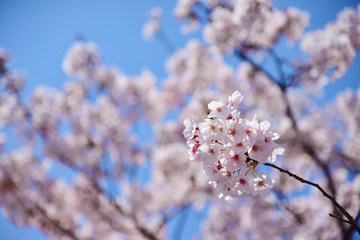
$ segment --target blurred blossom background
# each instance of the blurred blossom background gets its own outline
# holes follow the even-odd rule
[[[158,83],[167,77],[166,62],[174,48],[183,48],[189,40],[195,38],[203,43],[202,30],[184,35],[180,24],[174,16],[175,0],[139,0],[135,1],[103,0],[67,0],[57,1],[35,0],[31,1],[23,0],[0,0],[0,46],[8,51],[12,57],[10,67],[18,69],[26,76],[25,100],[31,95],[36,87],[44,85],[60,88],[69,79],[63,70],[63,60],[66,53],[75,41],[94,42],[100,50],[101,57],[106,64],[117,66],[125,75],[139,75],[144,70],[149,70],[155,75]],[[310,23],[306,31],[323,28],[327,22],[336,20],[337,13],[347,6],[356,8],[359,1],[353,0],[334,1],[322,0],[313,1],[309,0],[279,0],[273,2],[276,7],[294,6],[309,13],[310,17]],[[321,105],[334,98],[337,92],[346,88],[354,89],[359,87],[360,61],[358,54],[351,68],[341,80],[326,86],[323,95],[319,95],[318,101]],[[32,239],[36,240],[47,239],[39,230],[17,227],[8,221],[0,213],[0,239],[8,240],[25,239]],[[152,38],[148,37],[150,29],[143,29],[149,18],[149,10],[155,7],[160,7],[153,13],[157,18],[161,8],[162,13],[162,35]],[[293,49],[289,49],[289,44],[284,41],[277,47],[278,53],[292,59],[304,57],[297,46]],[[199,226],[196,220],[190,218],[185,228],[183,239],[188,239],[195,233],[199,232]],[[151,132],[147,131],[146,126],[139,126],[141,137],[145,141],[151,137]],[[53,174],[67,178],[66,169],[54,169]],[[239,63],[231,55],[224,59],[233,67]],[[147,178],[145,170],[143,178]],[[175,224],[176,218],[170,224]]]

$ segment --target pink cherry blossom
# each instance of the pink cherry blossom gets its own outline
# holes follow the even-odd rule
[[[189,133],[189,129],[197,128],[192,123],[196,120],[184,119],[185,128],[184,135],[187,139],[187,143],[189,147],[190,159],[194,159],[193,155],[198,154],[198,158],[203,164],[203,169],[206,175],[208,175],[211,183],[219,193],[219,197],[232,198],[243,193],[255,195],[259,194],[263,196],[269,195],[269,190],[274,186],[274,180],[270,179],[266,179],[266,174],[262,172],[258,175],[256,173],[257,164],[263,164],[267,162],[274,162],[277,155],[283,154],[284,149],[272,142],[279,136],[268,131],[270,127],[270,123],[264,120],[259,124],[255,116],[251,121],[240,118],[240,113],[234,106],[233,101],[229,101],[227,105],[220,101],[213,101],[207,105],[210,111],[204,122],[198,124],[199,130],[196,135]],[[240,92],[237,91],[228,98],[231,99],[235,96],[242,101]],[[254,173],[255,179],[245,179],[249,171]],[[229,117],[229,113],[237,118]],[[244,192],[238,189],[244,188]]]

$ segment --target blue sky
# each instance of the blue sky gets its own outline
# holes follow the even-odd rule
[[[29,96],[37,85],[47,85],[59,88],[67,79],[61,68],[62,61],[66,52],[80,34],[87,41],[95,42],[99,47],[106,63],[120,68],[125,74],[136,75],[147,68],[162,80],[166,75],[164,64],[169,55],[155,39],[149,42],[144,41],[141,36],[142,27],[146,20],[146,12],[154,6],[161,6],[164,11],[164,30],[170,37],[175,46],[179,48],[184,46],[189,38],[201,36],[197,33],[186,36],[182,36],[179,30],[179,25],[173,17],[173,11],[176,1],[172,0],[139,0],[135,1],[115,0],[64,0],[60,1],[48,0],[0,0],[0,46],[9,51],[13,57],[12,66],[23,71],[27,77],[27,84],[25,95]],[[338,12],[345,6],[355,6],[360,1],[352,0],[333,1],[325,0],[280,0],[275,2],[276,6],[283,6],[292,5],[308,11],[311,15],[309,29],[316,29],[321,28],[330,20],[335,20]],[[10,223],[0,213],[0,239],[4,240],[31,239],[39,240],[46,239],[38,230],[19,228]],[[345,77],[336,83],[326,88],[327,93],[322,101],[326,101],[332,98],[338,90],[347,87],[355,88],[359,86],[360,68],[354,67],[360,65],[360,60],[358,56],[353,66]],[[191,234],[183,234],[184,239],[188,238]],[[187,227],[188,232],[192,231],[192,227]]]

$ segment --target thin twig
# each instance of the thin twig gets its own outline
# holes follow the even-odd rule
[[[330,190],[332,195],[336,198],[336,194],[335,185],[333,180],[331,174],[329,166],[320,159],[315,152],[312,147],[301,139],[301,135],[297,125],[297,123],[289,102],[286,92],[287,92],[287,86],[283,83],[279,81],[270,73],[260,65],[255,62],[250,58],[240,49],[235,49],[234,52],[238,57],[247,62],[251,64],[255,69],[260,71],[264,74],[274,83],[278,86],[281,91],[284,101],[286,109],[286,115],[290,120],[292,124],[292,128],[296,131],[297,138],[303,149],[314,161],[317,165],[321,168],[325,175],[327,180],[327,184]],[[344,225],[342,221],[338,221],[339,227],[344,235],[346,230]],[[336,206],[333,203],[333,212],[338,215],[339,214]]]
[[[109,199],[109,197],[104,191],[97,183],[93,182],[92,186],[97,192],[107,198],[108,198],[109,202],[115,207],[116,211],[118,211],[120,215],[130,218],[133,221],[136,228],[146,239],[153,240],[158,240],[158,238],[156,235],[156,233],[154,233],[148,229],[144,226],[139,223],[135,216],[131,216],[131,214],[129,214],[117,203],[115,199]]]
[[[282,93],[282,96],[286,105],[286,113],[287,117],[291,120],[292,126],[296,133],[297,137],[297,138],[303,149],[313,160],[317,165],[317,166],[321,168],[326,177],[327,183],[328,188],[329,188],[334,200],[336,200],[336,194],[335,184],[331,174],[329,165],[321,160],[317,155],[311,145],[310,145],[301,138],[301,134],[296,121],[295,117],[291,108],[289,100],[287,96],[287,89],[285,85],[280,85],[278,84],[280,89]],[[338,221],[338,224],[341,230],[343,235],[344,235],[346,230],[344,225],[342,221]],[[333,201],[333,211],[336,215],[340,214],[337,209]]]
[[[75,240],[79,240],[78,239],[73,231],[65,228],[62,226],[58,220],[55,220],[49,217],[45,211],[44,209],[43,209],[39,206],[38,205],[35,209],[37,210],[52,227],[58,231],[71,239]]]
[[[235,55],[242,59],[243,60],[251,64],[254,69],[258,70],[265,74],[269,79],[278,85],[280,84],[272,74],[266,70],[260,65],[258,64],[244,53],[241,49],[235,49],[234,51]]]
[[[312,186],[316,188],[327,198],[332,201],[333,204],[344,214],[351,224],[356,230],[359,234],[360,236],[360,228],[357,224],[353,218],[337,201],[330,195],[318,184],[304,179],[294,174],[287,170],[281,168],[271,163],[266,163],[263,165],[269,166],[276,169],[281,172],[285,173],[291,177],[292,177],[301,182]]]
[[[337,219],[349,224],[351,224],[351,222],[347,220],[341,218],[333,214],[329,213],[329,216]]]
[[[345,239],[350,239],[351,236],[355,229],[353,225],[350,225],[352,226],[348,228],[345,233],[344,238]],[[357,216],[355,218],[355,222],[359,222],[360,218],[360,211],[359,209]]]
[[[284,69],[283,68],[283,61],[277,54],[274,49],[269,49],[269,53],[272,57],[274,60],[276,64],[275,64],[277,68],[278,73],[280,78],[280,82],[281,82],[285,85],[286,85]]]

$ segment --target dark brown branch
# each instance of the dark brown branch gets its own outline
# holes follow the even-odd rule
[[[158,239],[155,234],[148,229],[141,225],[136,218],[137,217],[131,216],[130,217],[131,214],[126,213],[124,209],[114,200],[113,199],[109,199],[109,197],[98,184],[94,183],[92,184],[94,188],[99,194],[103,195],[107,198],[108,198],[110,202],[115,208],[122,216],[129,217],[133,221],[136,228],[144,237],[150,240],[158,240]]]
[[[138,221],[137,222],[134,218],[136,227],[142,235],[146,238],[150,240],[158,240],[158,239],[154,234],[144,227],[139,224]]]
[[[286,85],[285,79],[286,81],[285,73],[283,67],[284,62],[277,54],[274,49],[269,49],[269,51],[268,51],[271,57],[272,57],[276,64],[277,71],[279,75],[280,81],[281,82],[285,85]]]
[[[295,219],[299,224],[303,224],[305,222],[305,218],[302,215],[302,214],[296,211],[289,206],[285,201],[287,202],[288,200],[286,196],[280,191],[274,188],[273,191],[275,194],[275,195],[279,202],[279,205],[290,213]]]
[[[51,226],[59,232],[63,234],[71,239],[75,240],[79,240],[78,239],[72,230],[67,229],[62,226],[61,225],[57,220],[54,220],[49,217],[45,211],[41,207],[37,206],[35,209],[42,215]]]
[[[353,233],[355,229],[353,225],[347,229],[345,235],[344,234],[344,239],[350,239],[350,238]],[[360,211],[359,209],[357,216],[355,218],[355,222],[359,222],[360,218]]]
[[[24,212],[29,216],[34,216],[35,214],[39,214],[45,222],[40,223],[43,225],[43,226],[47,224],[51,226],[53,230],[57,231],[59,233],[68,237],[73,240],[78,240],[78,239],[73,231],[66,228],[62,226],[60,222],[57,220],[50,218],[46,212],[41,206],[37,204],[35,207],[25,209]],[[23,199],[21,195],[16,194],[17,198],[17,199],[22,206],[26,206],[28,204],[24,204]],[[21,189],[18,188],[15,183],[13,183],[11,179],[10,181],[11,187],[15,188],[17,192],[21,192]]]
[[[281,168],[271,163],[265,163],[264,165],[274,168],[283,173],[285,173],[291,177],[292,177],[301,182],[312,186],[316,188],[337,207],[337,209],[341,211],[346,217],[359,234],[360,236],[360,228],[357,224],[356,222],[350,214],[330,195],[318,184],[304,179],[294,174],[287,170]]]
[[[292,124],[292,128],[296,131],[297,139],[301,145],[303,149],[314,161],[317,165],[321,168],[325,175],[327,180],[327,184],[330,190],[332,195],[336,198],[336,194],[335,185],[332,178],[330,170],[329,165],[323,162],[317,155],[311,146],[302,140],[300,132],[297,126],[297,123],[292,110],[288,99],[286,94],[287,86],[283,83],[279,81],[271,74],[267,71],[260,65],[255,62],[250,58],[240,49],[235,49],[234,53],[240,58],[245,61],[251,64],[255,69],[260,71],[267,76],[267,78],[278,86],[281,91],[284,102],[286,105],[286,115],[290,120]],[[346,229],[342,221],[338,221],[339,228],[340,228],[344,237]],[[340,215],[336,207],[333,203],[333,211],[336,215]]]
[[[276,81],[276,79],[272,74],[265,70],[262,66],[258,64],[249,57],[240,49],[235,49],[234,54],[243,60],[251,64],[252,67],[256,70],[258,70],[265,74],[269,79],[278,85],[280,84]]]
[[[287,88],[283,85],[279,85],[280,88],[283,96],[284,101],[286,105],[286,113],[287,117],[291,120],[292,126],[296,133],[297,137],[297,139],[301,145],[303,149],[313,160],[321,169],[324,173],[327,180],[327,185],[334,199],[336,199],[336,191],[335,186],[330,170],[329,165],[321,160],[317,155],[312,147],[306,142],[304,142],[299,131],[295,117],[292,110],[288,99],[286,93]],[[338,221],[338,224],[342,232],[343,236],[344,236],[346,230],[344,225],[342,221]],[[340,215],[340,214],[337,209],[337,208],[333,203],[333,211],[336,215]]]
[[[346,154],[342,152],[338,151],[334,150],[336,151],[331,152],[331,156],[333,156],[333,158],[341,160],[341,162],[346,164],[348,169],[352,172],[356,174],[359,174],[360,172],[360,168],[359,159],[357,159]]]
[[[347,220],[341,218],[337,216],[330,213],[329,212],[329,216],[337,219],[346,223],[351,224],[351,222]]]

